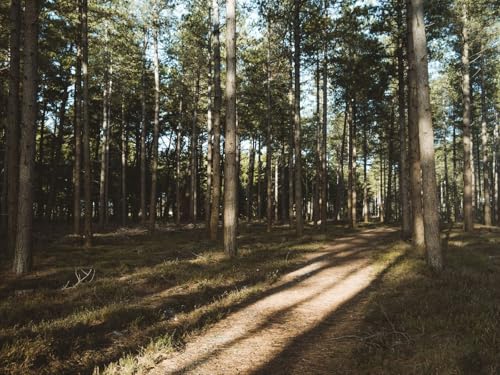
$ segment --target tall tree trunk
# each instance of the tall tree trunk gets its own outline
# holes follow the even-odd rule
[[[105,69],[104,78],[103,98],[102,123],[102,132],[101,155],[100,175],[99,184],[99,225],[101,228],[104,226],[108,208],[108,203],[106,199],[106,188],[108,176],[108,168],[109,136],[110,134],[109,129],[108,106],[109,108],[110,84],[111,79],[109,64],[106,70]],[[108,52],[106,50],[105,54],[109,60]]]
[[[77,9],[78,13],[78,25],[76,39],[77,50],[76,65],[76,74],[74,96],[74,116],[75,120],[74,137],[75,146],[74,157],[73,180],[73,233],[79,235],[81,231],[80,227],[81,207],[80,203],[81,197],[81,171],[82,149],[82,139],[81,108],[82,104],[81,100],[82,62],[82,47],[81,43],[82,33],[82,1],[78,0],[78,5]]]
[[[41,119],[40,120],[40,133],[38,151],[38,165],[35,164],[35,168],[39,171],[43,170],[44,166],[45,154],[45,125],[46,117],[48,102],[47,98],[44,98],[42,106],[43,106]],[[42,178],[42,174],[38,174],[38,183],[36,199],[37,204],[36,217],[41,218],[45,217],[45,209],[44,205],[45,201],[44,192],[44,179]]]
[[[268,31],[267,34],[267,56],[266,71],[267,75],[266,82],[266,206],[267,232],[270,233],[272,228],[272,209],[273,205],[272,198],[272,157],[273,153],[272,146],[272,135],[271,112],[271,66],[270,68],[271,60],[271,44],[270,46],[271,30],[270,21],[268,17],[267,22]]]
[[[481,132],[482,140],[483,162],[483,175],[484,183],[483,181],[484,197],[483,195],[484,203],[484,223],[487,227],[492,225],[491,203],[490,198],[490,169],[488,147],[487,115],[486,98],[484,74],[484,57],[481,60],[481,105],[482,121]]]
[[[179,116],[180,120],[176,130],[176,146],[175,153],[176,163],[175,186],[175,223],[178,227],[180,225],[181,211],[181,195],[180,186],[181,182],[180,171],[180,164],[181,142],[181,134],[182,120],[183,104],[183,100],[181,96],[180,101],[180,106]]]
[[[146,139],[147,134],[146,123],[146,68],[145,64],[147,45],[147,29],[144,27],[143,34],[144,32],[143,39],[142,61],[141,84],[141,128],[140,151],[140,211],[141,223],[145,225],[147,216],[146,211]]]
[[[249,159],[248,181],[247,184],[247,205],[246,209],[247,215],[247,221],[250,222],[253,216],[253,184],[254,180],[255,158],[255,142],[253,138],[250,142]]]
[[[466,4],[464,3],[462,7],[462,34],[463,38],[462,55],[462,83],[463,105],[463,133],[464,155],[464,174],[463,178],[464,186],[463,208],[464,220],[464,231],[469,232],[473,230],[474,226],[474,216],[472,204],[473,197],[472,192],[472,178],[471,153],[472,149],[471,144],[470,113],[470,106],[471,102],[470,95],[469,51],[468,28],[468,18]]]
[[[356,141],[356,129],[354,117],[354,100],[347,95],[348,105],[348,116],[347,120],[349,129],[349,167],[348,190],[349,190],[348,197],[349,219],[349,224],[351,228],[356,228],[357,224],[356,211]]]
[[[322,104],[322,126],[321,149],[321,182],[320,186],[321,194],[320,200],[321,222],[321,231],[326,232],[327,228],[328,197],[328,181],[327,158],[327,127],[328,113],[327,115],[328,107],[328,71],[327,48],[326,37],[323,48],[322,90],[323,97]],[[327,12],[327,0],[324,1],[324,11]]]
[[[408,70],[408,124],[409,140],[410,178],[410,195],[412,218],[412,241],[414,248],[422,252],[425,246],[423,209],[422,200],[422,176],[420,158],[419,133],[417,119],[417,90],[416,73],[411,22],[412,14],[410,0],[408,0],[407,22],[408,22],[407,48]]]
[[[218,225],[219,221],[221,189],[221,175],[220,134],[221,130],[220,123],[222,97],[221,94],[221,78],[220,74],[221,66],[220,39],[219,10],[218,0],[212,0],[212,31],[213,43],[214,81],[214,95],[213,118],[213,183],[211,204],[210,231],[210,240],[217,240]]]
[[[340,153],[339,162],[339,170],[338,187],[336,196],[336,200],[334,209],[334,219],[338,221],[345,205],[344,196],[345,191],[344,176],[344,167],[345,149],[347,133],[348,111],[348,104],[346,100],[346,105],[344,113],[344,120],[342,136]]]
[[[405,117],[405,87],[404,64],[404,41],[403,12],[404,0],[399,0],[397,10],[397,19],[399,35],[398,40],[398,111],[399,133],[400,146],[399,173],[399,180],[401,216],[402,236],[403,239],[409,239],[411,236],[410,219],[409,198],[409,180],[408,182],[409,175],[407,159],[407,139]]]
[[[320,82],[320,64],[319,53],[317,53],[316,60],[316,109],[315,150],[315,171],[313,189],[313,219],[314,227],[316,228],[320,219],[320,201],[321,169],[321,145],[322,123],[321,125],[322,117],[321,113],[322,107],[321,103]]]
[[[208,56],[207,99],[208,101],[207,118],[207,185],[205,201],[205,222],[208,233],[210,236],[210,216],[211,204],[212,190],[213,146],[213,120],[212,116],[213,110],[213,66],[212,62],[213,56],[212,50],[213,36],[211,32],[210,33],[208,44]],[[212,4],[209,4],[209,18],[212,18]]]
[[[364,223],[369,223],[369,212],[368,191],[367,165],[368,163],[368,150],[367,127],[366,123],[363,127],[363,215]]]
[[[128,214],[127,195],[127,182],[126,184],[127,176],[127,130],[125,114],[125,98],[122,93],[121,114],[121,218],[122,226],[125,226],[127,223]]]
[[[392,104],[391,115],[390,121],[387,125],[387,131],[386,129],[387,136],[388,152],[387,159],[388,163],[387,176],[387,190],[385,202],[385,219],[388,223],[393,221],[392,198],[393,196],[393,162],[394,148],[393,146],[395,114],[394,113],[394,104]]]
[[[280,158],[281,174],[280,173],[281,185],[280,197],[281,205],[281,221],[283,225],[286,222],[288,210],[287,212],[287,202],[288,194],[287,196],[286,175],[286,163],[285,140],[283,140],[281,154]]]
[[[226,90],[227,105],[226,114],[225,145],[224,180],[224,251],[230,257],[236,256],[237,250],[236,236],[237,228],[237,200],[238,180],[236,158],[237,145],[236,126],[236,0],[227,0],[226,21],[226,56],[227,61]]]
[[[274,184],[274,219],[276,223],[279,219],[278,215],[279,205],[279,170],[280,160],[279,155],[276,159],[275,163]]]
[[[298,237],[302,237],[304,228],[303,207],[302,182],[301,138],[301,117],[300,113],[301,105],[300,95],[301,91],[300,77],[301,59],[301,31],[300,16],[301,0],[294,0],[294,13],[293,24],[294,46],[294,128],[295,166],[294,170],[295,178],[295,197],[296,219],[296,233]]]
[[[154,9],[153,24],[154,24],[153,35],[153,47],[154,51],[153,55],[154,73],[154,119],[152,153],[151,187],[151,191],[149,213],[149,225],[150,231],[154,231],[156,222],[157,204],[157,184],[158,162],[158,148],[160,127],[159,120],[159,112],[160,100],[159,96],[160,88],[159,65],[158,42],[160,25],[159,24],[159,9]]]
[[[295,108],[294,105],[294,95],[293,84],[294,80],[293,73],[293,56],[290,50],[289,57],[289,74],[288,97],[288,102],[290,110],[289,113],[289,133],[288,156],[288,212],[289,226],[291,229],[293,225],[294,215],[294,129],[293,131],[295,118],[294,117]]]
[[[439,211],[437,199],[434,151],[434,140],[429,89],[428,68],[426,34],[424,24],[424,19],[423,0],[411,0],[412,14],[411,21],[413,41],[415,71],[417,84],[418,122],[419,133],[420,153],[422,173],[423,197],[425,240],[428,262],[431,268],[435,271],[440,271],[443,266],[442,259],[439,220]]]
[[[92,212],[91,189],[91,184],[92,174],[90,156],[90,139],[89,116],[89,88],[88,65],[88,0],[82,0],[82,70],[83,92],[82,104],[83,118],[83,147],[84,159],[83,163],[84,181],[84,199],[85,203],[84,220],[84,227],[85,247],[90,248],[92,245]]]
[[[38,28],[39,3],[37,0],[27,1],[25,7],[24,20],[23,71],[21,128],[19,174],[18,201],[16,242],[14,256],[13,271],[17,274],[22,274],[30,271],[32,263],[32,244],[33,202],[33,185],[35,154],[35,136],[37,109],[37,80]]]
[[[7,190],[7,247],[9,255],[13,253],[16,241],[18,201],[19,171],[19,156],[20,118],[20,59],[21,25],[22,20],[21,7],[21,0],[11,0],[10,13],[10,39],[9,84],[9,91],[7,107],[7,145],[6,149],[7,183],[5,187]]]
[[[259,222],[262,218],[262,192],[261,185],[262,187],[261,174],[262,167],[261,152],[261,139],[259,134],[258,144],[257,157],[257,212],[257,218]]]
[[[191,141],[190,145],[191,150],[190,154],[191,158],[190,163],[190,189],[189,214],[191,223],[196,223],[197,219],[197,182],[198,160],[197,156],[198,144],[198,127],[197,123],[199,94],[200,90],[200,73],[198,69],[196,79],[195,88],[192,121]]]

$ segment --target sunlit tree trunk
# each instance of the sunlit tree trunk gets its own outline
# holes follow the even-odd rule
[[[328,107],[328,73],[327,46],[326,37],[325,40],[323,50],[322,84],[322,93],[323,97],[322,104],[322,127],[321,150],[321,186],[320,207],[321,229],[325,233],[327,229],[328,196],[328,180],[327,157],[327,127],[328,113],[327,115]],[[324,1],[324,9],[327,13],[327,0]]]
[[[425,246],[424,231],[424,224],[422,200],[422,177],[419,146],[419,136],[417,118],[417,93],[416,74],[412,32],[411,25],[412,12],[411,7],[410,0],[408,0],[408,9],[407,13],[408,29],[407,50],[408,58],[408,118],[409,144],[410,174],[410,195],[412,218],[412,242],[414,247],[418,250],[423,250]]]
[[[180,188],[181,180],[180,166],[181,160],[180,162],[181,146],[181,136],[183,105],[183,100],[181,96],[179,107],[179,123],[177,124],[176,135],[175,161],[176,165],[175,180],[175,223],[178,227],[180,225],[181,211],[181,192]]]
[[[211,32],[210,33],[208,43],[208,61],[207,94],[208,107],[207,110],[207,184],[205,200],[205,222],[208,234],[210,236],[210,216],[211,204],[212,190],[213,146],[213,119],[212,115],[213,111],[213,65],[212,61],[213,59],[212,46],[213,36]],[[209,19],[212,15],[212,4],[209,4]]]
[[[464,186],[463,208],[464,220],[464,231],[469,232],[473,230],[474,226],[474,216],[472,204],[473,197],[472,190],[472,176],[471,155],[472,149],[470,123],[470,96],[469,51],[468,28],[468,18],[466,5],[464,1],[462,12],[462,35],[463,39],[462,52],[462,83],[463,105],[463,133],[464,155],[464,174],[463,178]]]
[[[158,42],[159,34],[159,9],[155,6],[153,20],[154,27],[153,32],[153,50],[154,78],[154,116],[152,150],[151,184],[151,191],[149,213],[149,228],[151,232],[155,229],[157,208],[157,184],[158,162],[158,148],[160,127],[159,120],[159,111],[160,101],[159,94],[160,89],[159,66]]]
[[[348,96],[348,117],[347,119],[349,131],[349,161],[348,196],[349,224],[351,228],[355,228],[357,226],[356,209],[356,137],[356,128],[354,118],[354,103],[353,99]]]
[[[294,115],[295,107],[294,109],[293,70],[293,57],[290,51],[289,58],[289,74],[288,101],[290,110],[289,113],[289,133],[288,156],[288,213],[289,227],[292,228],[294,219],[294,130],[293,132],[295,117],[294,119]]]
[[[224,251],[230,257],[237,255],[237,245],[236,240],[237,224],[238,182],[236,154],[237,150],[236,119],[236,0],[227,0],[226,21],[226,58],[227,62],[226,87],[226,97],[227,101],[226,116],[225,143],[224,182]]]
[[[304,226],[303,209],[302,180],[302,168],[301,145],[301,118],[300,114],[301,104],[300,96],[301,90],[300,76],[301,60],[301,31],[300,16],[301,0],[294,0],[294,13],[293,24],[294,46],[294,133],[295,161],[294,166],[295,188],[296,231],[296,233],[299,237],[303,235]]]
[[[417,84],[417,107],[421,165],[422,171],[423,200],[424,216],[424,225],[425,231],[424,235],[428,262],[430,267],[435,271],[440,271],[443,266],[441,248],[439,214],[439,210],[437,198],[437,186],[435,170],[434,147],[434,140],[430,100],[428,72],[427,47],[424,20],[423,0],[411,0],[412,15],[411,21],[413,41],[415,73]]]
[[[219,220],[221,189],[220,133],[221,131],[220,127],[221,105],[222,100],[221,93],[221,80],[220,73],[221,65],[220,42],[219,7],[218,0],[212,0],[212,25],[214,74],[214,95],[213,118],[213,181],[211,205],[210,232],[210,240],[217,240],[218,225]]]
[[[108,68],[105,70],[104,79],[103,97],[102,122],[102,132],[101,157],[99,187],[99,225],[101,229],[105,222],[105,218],[107,213],[106,186],[107,185],[108,171],[109,134],[109,128],[110,124],[108,115],[109,113],[108,108],[110,104],[110,69],[108,64]],[[105,51],[106,58],[109,59],[108,51]]]
[[[367,174],[368,154],[368,150],[367,127],[366,123],[363,127],[363,215],[364,223],[369,223],[369,216],[368,195],[368,178]]]
[[[19,180],[18,197],[17,226],[13,270],[17,274],[22,274],[30,271],[32,264],[32,249],[33,243],[32,239],[33,211],[33,187],[35,152],[35,138],[37,107],[37,78],[38,30],[39,1],[33,0],[26,3],[24,13],[23,75],[22,90],[22,106],[20,144]]]

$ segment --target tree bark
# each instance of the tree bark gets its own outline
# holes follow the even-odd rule
[[[406,240],[411,237],[409,198],[409,175],[407,157],[408,152],[407,147],[407,139],[405,119],[405,87],[404,64],[404,41],[403,34],[404,30],[403,23],[403,6],[404,2],[401,0],[398,3],[398,9],[397,19],[399,35],[398,40],[398,114],[400,146],[399,175],[399,180],[401,216],[402,238]]]
[[[110,66],[109,64],[104,73],[103,105],[102,116],[103,114],[102,125],[101,159],[99,186],[99,225],[101,228],[104,226],[108,208],[108,203],[106,199],[106,188],[108,176],[109,140],[109,122],[108,113],[110,90],[110,84],[111,80],[110,71]],[[108,61],[109,61],[108,51],[104,51]]]
[[[410,0],[408,0],[408,9],[407,13],[408,31],[407,48],[408,70],[408,129],[410,142],[409,143],[410,175],[410,195],[412,218],[412,242],[416,250],[423,251],[425,246],[423,208],[422,203],[422,176],[420,160],[420,156],[419,135],[417,119],[417,91],[416,74],[411,23],[412,14]]]
[[[210,240],[216,240],[217,236],[219,219],[221,194],[221,166],[220,143],[220,135],[221,131],[220,127],[221,107],[222,100],[221,89],[221,63],[220,40],[219,9],[218,0],[212,0],[212,24],[213,48],[214,78],[214,96],[213,119],[213,181],[211,205],[210,230]]]
[[[195,88],[192,120],[191,143],[190,141],[191,150],[190,154],[191,158],[190,163],[190,189],[189,214],[191,223],[195,224],[197,220],[197,182],[198,160],[197,156],[198,144],[198,127],[197,123],[199,94],[200,88],[200,73],[198,70],[197,73]]]
[[[207,99],[208,101],[207,118],[207,186],[205,202],[205,221],[208,234],[210,236],[210,216],[212,192],[213,164],[213,86],[213,62],[212,64],[213,56],[212,50],[213,36],[211,31],[210,34],[208,44],[208,56]],[[212,18],[212,4],[209,4],[209,18]]]
[[[323,49],[322,90],[323,97],[322,104],[323,107],[322,112],[322,127],[321,150],[321,180],[320,213],[321,224],[320,228],[322,232],[326,232],[327,228],[328,198],[328,180],[327,157],[327,127],[328,113],[327,115],[328,107],[328,71],[327,48],[326,36]],[[327,1],[325,0],[324,11],[327,12]]]
[[[82,1],[78,0],[78,24],[76,40],[77,47],[76,68],[76,74],[74,96],[75,125],[74,132],[74,139],[75,145],[74,158],[73,181],[74,190],[73,191],[73,233],[79,235],[81,231],[80,227],[81,209],[80,201],[81,199],[81,171],[82,149],[82,123],[81,110],[82,104],[81,100],[82,68],[82,47],[81,43],[82,37]]]
[[[84,227],[85,247],[90,248],[92,245],[92,213],[91,190],[91,182],[92,174],[90,158],[90,140],[89,117],[89,88],[88,65],[88,0],[82,0],[82,72],[83,90],[82,107],[83,115],[83,147],[84,159],[83,163],[84,183],[84,198],[85,202],[84,221]]]
[[[159,24],[159,9],[154,9],[153,24],[154,24],[153,35],[153,47],[154,51],[153,53],[154,75],[154,120],[153,133],[152,156],[151,185],[151,191],[149,213],[149,227],[150,231],[154,231],[156,222],[157,204],[157,184],[158,162],[158,148],[160,127],[159,120],[159,96],[160,88],[159,65],[158,42],[160,25]]]
[[[32,252],[33,198],[33,187],[35,152],[35,135],[37,111],[37,78],[38,29],[39,1],[33,0],[27,2],[25,6],[23,27],[24,33],[23,55],[24,67],[23,72],[21,126],[19,174],[17,228],[13,270],[17,274],[30,272],[32,264]]]
[[[7,108],[7,143],[6,148],[7,182],[6,188],[7,190],[7,248],[9,254],[13,254],[16,241],[18,201],[19,171],[19,143],[21,115],[20,106],[20,59],[21,25],[22,20],[21,7],[21,0],[11,0],[10,13],[10,39],[9,84],[9,90]]]
[[[127,176],[127,130],[125,114],[125,97],[122,93],[121,114],[121,222],[124,227],[127,223],[128,214],[127,195],[127,182],[126,184]]]
[[[471,144],[470,113],[470,94],[469,51],[468,28],[468,17],[465,2],[462,7],[462,34],[463,38],[462,55],[462,83],[463,105],[463,134],[464,156],[464,173],[463,177],[464,189],[463,205],[464,223],[464,232],[471,232],[474,228],[474,216],[472,204],[473,197],[472,192],[472,180],[471,153],[472,149]]]
[[[144,27],[143,34],[144,32],[143,39],[142,61],[141,88],[141,127],[140,150],[140,211],[141,223],[145,225],[147,216],[146,209],[146,138],[147,134],[146,123],[146,68],[145,63],[147,44],[147,29]]]
[[[418,120],[420,151],[422,174],[425,240],[428,264],[435,271],[440,271],[443,267],[441,248],[439,214],[439,210],[437,198],[437,188],[435,170],[434,147],[434,136],[433,131],[429,89],[428,68],[426,35],[424,24],[424,19],[423,0],[411,0],[412,15],[411,20],[413,42],[415,70],[417,85]]]
[[[303,206],[302,183],[301,136],[301,117],[300,112],[301,104],[301,100],[300,96],[301,92],[300,76],[301,60],[301,31],[300,16],[301,0],[294,0],[293,37],[294,35],[294,133],[295,161],[294,166],[295,188],[296,229],[296,235],[300,238],[303,234],[304,227]]]
[[[349,168],[348,189],[349,226],[352,228],[356,228],[357,224],[356,211],[356,164],[356,128],[354,118],[354,100],[347,95],[348,105],[348,116],[347,120],[349,129]]]
[[[176,161],[175,188],[175,223],[178,227],[180,225],[181,209],[181,195],[180,186],[181,182],[180,171],[180,164],[181,142],[182,115],[183,111],[183,99],[181,96],[179,107],[179,122],[177,126],[176,133],[176,157],[175,155]]]
[[[226,97],[227,101],[225,139],[224,185],[224,251],[230,257],[236,256],[237,252],[236,234],[237,230],[237,197],[238,181],[236,159],[237,144],[236,129],[236,0],[227,0],[226,21],[226,58],[227,62],[226,87]]]
[[[484,201],[484,223],[487,227],[492,225],[492,220],[490,190],[490,163],[488,149],[487,113],[484,71],[485,68],[484,63],[484,57],[481,60],[481,114],[482,120],[481,131],[483,158],[483,185],[484,193],[483,197]]]
[[[247,184],[247,205],[246,209],[247,217],[247,222],[251,222],[253,215],[253,184],[254,180],[255,162],[255,142],[253,138],[250,142],[249,159],[248,181]]]
[[[268,17],[267,22],[268,26],[267,39],[267,44],[266,83],[266,206],[267,232],[270,233],[272,228],[273,217],[272,207],[273,209],[272,192],[272,157],[273,153],[272,144],[272,135],[271,112],[271,69],[270,65],[271,54],[270,56],[271,48],[270,42],[271,31],[270,21]]]

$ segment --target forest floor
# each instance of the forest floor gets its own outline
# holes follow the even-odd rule
[[[277,227],[267,235],[264,225],[243,225],[239,229],[240,256],[230,261],[223,256],[220,243],[207,241],[204,228],[161,227],[152,235],[139,228],[112,228],[96,236],[96,246],[90,250],[82,249],[75,238],[48,227],[37,233],[34,273],[18,279],[8,272],[8,265],[3,263],[0,275],[0,373],[13,374],[105,373],[116,374],[139,373],[174,373],[227,374],[245,373],[276,374],[428,373],[499,374],[500,367],[500,232],[492,228],[480,228],[467,236],[456,229],[444,234],[446,269],[441,275],[432,275],[422,258],[401,241],[395,228],[370,225],[352,231],[342,226],[329,226],[327,235],[320,235],[310,226],[303,238],[297,240],[287,227]],[[76,282],[75,269],[95,269],[95,279],[70,288]]]

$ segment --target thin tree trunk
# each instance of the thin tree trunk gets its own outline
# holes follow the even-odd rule
[[[6,147],[7,183],[5,188],[7,189],[7,248],[9,254],[13,254],[16,241],[18,201],[19,171],[19,144],[21,115],[20,106],[20,59],[21,25],[22,20],[21,7],[21,0],[11,0],[10,13],[10,46],[9,77],[9,91],[7,107],[7,143]]]
[[[189,201],[190,207],[189,214],[191,223],[196,223],[197,219],[197,180],[198,160],[197,156],[198,144],[198,128],[197,124],[198,108],[198,104],[200,88],[200,73],[198,69],[195,86],[194,101],[192,121],[191,143],[190,162],[190,203]]]
[[[462,10],[462,34],[463,38],[462,55],[462,83],[463,105],[463,133],[464,155],[464,195],[463,202],[464,206],[463,210],[464,216],[464,232],[471,232],[474,228],[474,216],[472,204],[473,197],[472,192],[472,179],[471,154],[472,147],[471,146],[470,111],[470,98],[469,51],[468,28],[468,18],[466,5],[464,2]]]
[[[484,71],[485,68],[484,63],[484,57],[481,60],[481,107],[482,119],[481,134],[482,140],[483,162],[483,181],[484,197],[483,195],[484,203],[484,223],[487,227],[492,225],[491,203],[490,198],[490,169],[488,147],[487,117],[486,96],[485,88]]]
[[[78,0],[78,26],[76,39],[77,43],[76,71],[76,75],[74,97],[75,124],[74,133],[75,148],[74,155],[73,184],[74,188],[73,193],[73,233],[79,235],[81,231],[80,227],[81,207],[80,203],[81,197],[81,171],[82,149],[82,139],[81,108],[82,104],[81,100],[82,62],[82,48],[81,44],[82,32],[82,4],[81,0]]]
[[[363,127],[363,215],[364,223],[369,223],[369,217],[368,196],[368,181],[367,174],[368,152],[367,126],[366,123]]]
[[[143,39],[142,61],[141,88],[141,128],[140,151],[140,211],[141,223],[145,225],[147,216],[146,211],[146,143],[146,137],[147,133],[146,128],[146,70],[145,62],[147,45],[147,30],[145,27]]]
[[[294,79],[293,74],[293,57],[290,51],[289,58],[289,74],[288,101],[290,110],[289,113],[289,134],[288,157],[288,212],[289,226],[291,229],[293,225],[294,215],[294,130],[293,132],[295,118],[294,117],[295,108],[294,105],[294,96],[293,83]]]
[[[237,252],[236,234],[237,230],[237,200],[238,180],[236,160],[237,145],[236,122],[236,0],[227,0],[226,21],[226,56],[227,61],[226,90],[227,105],[226,114],[225,145],[224,182],[224,251],[230,257],[236,256]]]
[[[268,26],[267,41],[267,58],[266,71],[267,75],[266,84],[266,206],[267,232],[270,233],[272,228],[272,216],[273,214],[272,209],[273,205],[272,198],[272,157],[273,153],[272,146],[272,135],[271,112],[271,69],[270,65],[271,63],[270,59],[271,47],[270,43],[271,31],[270,22],[268,18],[267,22]]]
[[[356,228],[357,224],[356,211],[356,142],[356,133],[354,117],[354,105],[353,100],[347,95],[348,105],[348,116],[347,120],[349,129],[349,163],[348,194],[349,224],[351,228]]]
[[[400,35],[398,38],[398,115],[399,129],[400,151],[399,179],[401,216],[402,234],[402,238],[406,240],[411,237],[409,198],[409,175],[407,157],[407,139],[405,119],[405,88],[404,65],[404,44],[403,10],[404,2],[401,0],[398,3],[398,11],[397,18],[398,28]]]
[[[181,142],[181,134],[182,120],[183,104],[183,100],[181,96],[179,107],[180,107],[179,116],[180,120],[176,130],[176,157],[175,155],[176,161],[175,188],[175,223],[178,227],[180,225],[181,207],[181,195],[180,186],[181,182],[180,171],[180,164]]]
[[[392,208],[393,202],[392,200],[393,196],[393,161],[394,149],[393,145],[394,141],[394,124],[395,120],[394,109],[394,104],[392,104],[391,115],[390,121],[387,125],[387,136],[388,152],[387,159],[388,163],[387,176],[387,190],[385,202],[385,220],[388,222],[392,222],[394,218],[393,217],[393,212]]]
[[[127,131],[125,115],[125,98],[122,93],[121,114],[121,218],[122,226],[125,226],[127,223],[128,214],[127,195],[127,186],[126,182],[127,176]]]
[[[254,180],[255,158],[255,142],[253,138],[250,142],[249,159],[249,167],[247,187],[247,205],[246,209],[247,215],[247,221],[250,222],[253,216],[253,184]]]
[[[221,130],[220,127],[221,105],[222,100],[221,91],[221,79],[220,75],[221,65],[220,40],[219,9],[218,0],[212,0],[212,25],[214,61],[214,96],[213,119],[213,183],[211,204],[210,235],[210,240],[216,240],[217,236],[219,219],[221,190],[221,175],[220,134]]]
[[[441,250],[441,246],[439,220],[439,212],[437,199],[434,150],[434,140],[429,89],[428,68],[426,34],[424,24],[424,19],[423,0],[411,0],[412,14],[411,20],[415,66],[415,70],[417,85],[418,120],[420,151],[422,174],[425,239],[428,263],[434,271],[440,271],[443,266]]]
[[[408,28],[407,51],[408,65],[408,129],[410,142],[409,143],[410,175],[410,186],[412,221],[412,242],[416,250],[422,251],[425,246],[423,209],[422,202],[422,179],[420,157],[419,135],[417,119],[417,88],[415,62],[413,46],[413,38],[411,28],[411,20],[412,14],[410,0],[408,0],[408,10],[407,14]]]
[[[321,189],[320,206],[321,231],[326,232],[327,228],[328,197],[328,181],[327,158],[327,124],[328,116],[327,112],[328,108],[328,71],[327,48],[326,37],[325,40],[323,50],[323,64],[322,75],[323,73],[322,82],[323,87],[322,90],[323,97],[322,104],[323,107],[322,112],[322,128],[321,151]],[[324,11],[327,12],[327,0],[324,1]]]
[[[83,147],[84,159],[83,163],[84,181],[84,198],[85,202],[84,221],[84,226],[85,246],[88,248],[92,246],[92,212],[91,189],[91,182],[92,174],[90,158],[90,140],[89,117],[89,88],[88,65],[88,0],[82,0],[82,70],[83,92]]]
[[[212,189],[213,147],[213,121],[212,117],[213,109],[213,66],[212,61],[213,57],[212,48],[213,36],[211,32],[210,33],[208,44],[208,56],[207,99],[208,101],[207,118],[207,185],[205,201],[205,222],[208,233],[210,236],[210,215],[211,205]],[[209,18],[212,18],[212,4],[209,4]]]
[[[346,101],[346,107],[344,113],[344,120],[342,136],[340,153],[339,162],[339,172],[338,187],[336,197],[336,201],[334,209],[334,219],[338,221],[345,205],[344,202],[345,185],[344,182],[344,168],[345,148],[347,133],[348,106],[348,104]]]
[[[262,203],[261,198],[262,200],[261,177],[262,164],[261,157],[261,143],[260,134],[259,136],[258,142],[257,159],[258,157],[257,166],[257,218],[259,222],[262,218]]]
[[[159,111],[160,101],[159,94],[160,89],[159,66],[158,42],[159,34],[159,9],[154,9],[155,13],[153,17],[154,28],[153,33],[153,47],[154,51],[153,55],[154,73],[154,122],[153,133],[152,156],[151,187],[151,191],[149,213],[149,227],[150,231],[154,231],[156,222],[157,204],[157,184],[158,162],[158,147],[160,127],[159,120]]]
[[[280,196],[281,206],[281,221],[283,225],[286,222],[287,214],[287,200],[288,194],[287,196],[286,177],[286,159],[285,144],[285,140],[283,140],[281,154],[280,158],[281,164],[281,176],[280,174],[281,182],[281,191]]]
[[[322,111],[320,88],[320,68],[319,53],[317,53],[316,62],[316,107],[315,150],[315,171],[313,189],[313,223],[315,228],[316,228],[320,219],[320,201],[321,169],[321,142],[322,126],[321,122],[322,120],[321,109]]]
[[[300,113],[301,105],[300,97],[301,89],[300,78],[301,56],[301,31],[300,16],[301,0],[294,0],[294,14],[293,23],[294,45],[294,128],[295,166],[294,170],[295,178],[295,197],[296,219],[296,235],[300,238],[303,234],[304,227],[303,208],[302,181],[301,135],[301,117]]]
[[[33,185],[35,154],[35,136],[37,109],[37,80],[38,28],[39,2],[36,0],[26,2],[24,14],[24,23],[23,27],[24,33],[23,58],[24,63],[22,93],[22,106],[20,147],[19,178],[17,224],[16,243],[14,256],[13,271],[17,274],[27,273],[31,270],[32,262],[32,251],[33,197]]]
[[[108,203],[106,199],[106,188],[108,175],[107,172],[109,144],[109,125],[108,112],[110,89],[110,81],[111,81],[109,64],[107,70],[106,68],[104,75],[103,104],[102,116],[103,114],[102,125],[102,129],[101,158],[99,188],[99,225],[102,229],[105,223],[105,218],[107,215]],[[108,52],[106,50],[105,54],[109,60]]]

